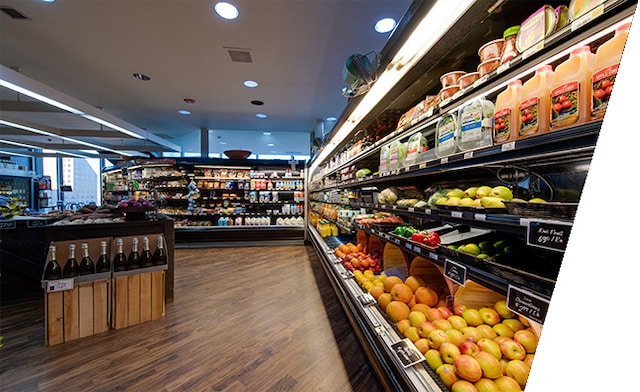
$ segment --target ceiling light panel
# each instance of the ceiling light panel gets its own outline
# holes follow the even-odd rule
[[[235,19],[239,16],[239,12],[237,8],[233,5],[227,2],[219,2],[214,5],[214,10],[218,15],[224,19],[231,20]]]

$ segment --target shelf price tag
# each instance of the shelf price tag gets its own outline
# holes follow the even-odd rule
[[[47,282],[47,288],[46,288],[48,293],[62,291],[70,290],[73,289],[74,285],[74,279],[72,278],[68,278],[70,279],[66,279],[52,280]]]
[[[549,301],[538,295],[530,291],[515,287],[509,284],[507,294],[507,305],[510,310],[522,316],[530,319],[540,324],[544,324],[549,305]]]
[[[484,214],[475,214],[475,220],[480,221],[486,221],[486,215]]]
[[[16,227],[16,222],[15,220],[11,220],[9,221],[0,221],[0,229],[15,229]]]
[[[467,272],[467,268],[464,266],[446,258],[444,265],[444,276],[454,282],[462,286],[465,286]]]
[[[425,209],[424,213],[428,215],[431,215],[432,213],[431,209]]]
[[[384,234],[383,237],[388,241],[392,240],[391,239],[391,236],[388,234]]]
[[[378,303],[377,302],[373,296],[369,293],[365,293],[365,294],[360,295],[357,297],[359,302],[364,306],[368,306],[374,304]]]
[[[425,169],[427,166],[427,164],[425,163],[420,163],[418,166],[419,169]]]
[[[521,55],[521,59],[524,60],[532,56],[536,53],[544,48],[544,39],[533,46],[523,51]]]
[[[501,151],[503,152],[510,151],[515,149],[516,143],[515,141],[511,142],[508,142],[501,145]]]
[[[415,208],[413,207],[408,207],[408,212],[415,212]]]
[[[428,254],[429,258],[433,260],[437,260],[439,259],[438,254],[437,254],[433,252],[429,252]]]
[[[570,223],[558,222],[553,222],[538,220],[534,220],[530,219],[528,224],[527,235],[527,244],[538,247],[556,251],[565,251],[572,226]]]
[[[412,245],[411,244],[407,242],[406,244],[405,242],[405,247],[410,250],[412,249]]]
[[[444,164],[448,163],[448,157],[445,157],[440,159],[440,164]]]
[[[47,225],[47,221],[45,220],[38,219],[36,220],[27,220],[27,226],[28,228],[43,227]]]
[[[399,245],[401,242],[399,239],[395,238],[393,240],[395,244]]]
[[[467,159],[473,158],[473,151],[469,151],[469,152],[464,153],[464,157],[462,158]]]
[[[463,212],[461,211],[452,211],[451,214],[452,217],[457,218],[462,218],[463,216]]]
[[[421,362],[426,360],[424,356],[409,339],[404,339],[391,345],[391,348],[394,354],[404,368],[407,368]]]
[[[575,20],[571,24],[571,30],[572,32],[580,28],[590,22],[604,13],[604,4],[602,4]]]
[[[496,74],[498,75],[504,72],[510,68],[510,62],[508,61],[505,63],[500,65],[496,70]]]
[[[427,110],[426,115],[427,118],[433,116],[434,110],[434,108],[432,107]]]
[[[418,246],[413,246],[413,251],[417,253],[421,253],[420,254],[422,253],[422,249]]]
[[[473,83],[473,88],[476,88],[484,83],[488,80],[488,75],[484,75],[478,79]]]

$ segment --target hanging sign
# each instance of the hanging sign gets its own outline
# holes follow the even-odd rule
[[[543,324],[549,307],[549,301],[541,296],[526,290],[510,285],[509,284],[507,294],[507,305],[510,310],[522,316],[530,319],[540,324]]]

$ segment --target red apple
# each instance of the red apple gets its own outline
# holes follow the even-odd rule
[[[422,321],[418,326],[418,331],[420,336],[424,338],[427,338],[430,332],[434,330],[436,330],[436,328],[432,322],[430,321]]]
[[[463,311],[468,308],[466,307],[468,306],[461,304],[457,304],[459,305],[454,305],[453,310],[453,312],[455,315],[462,316]]]
[[[465,355],[475,356],[480,350],[479,346],[474,342],[470,340],[464,340],[459,346],[459,347],[461,354],[467,354]]]
[[[458,380],[457,382],[453,384],[452,388],[452,392],[478,392],[477,388],[474,385],[474,384],[468,381],[464,380]]]
[[[515,360],[513,359],[522,360],[526,357],[526,351],[524,347],[518,342],[512,339],[508,339],[501,342],[500,347],[504,357],[510,360]]]
[[[482,378],[482,370],[479,363],[473,356],[465,354],[460,354],[454,361],[455,370],[457,375],[461,378],[471,382],[476,382]]]
[[[426,354],[426,353],[430,348],[428,340],[425,338],[420,338],[414,342],[414,344],[422,354]]]
[[[456,369],[454,365],[445,363],[441,365],[436,369],[436,373],[440,379],[447,388],[451,388],[455,382],[459,379],[456,373]]]
[[[448,319],[451,315],[453,315],[452,311],[447,307],[445,306],[441,306],[437,308],[441,313],[442,314],[444,319]]]

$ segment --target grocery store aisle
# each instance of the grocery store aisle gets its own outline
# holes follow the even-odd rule
[[[160,320],[51,347],[44,347],[42,302],[0,309],[0,334],[4,336],[4,348],[0,349],[0,391],[249,391],[383,391],[322,269],[311,246],[271,246],[259,247],[176,250],[175,301],[167,306],[166,316]]]

